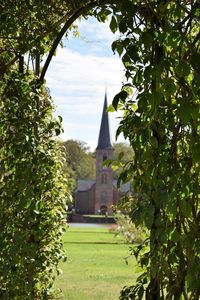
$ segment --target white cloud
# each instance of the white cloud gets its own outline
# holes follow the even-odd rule
[[[47,85],[50,89],[52,96],[55,100],[57,114],[60,114],[63,118],[63,126],[66,133],[61,137],[64,139],[72,138],[86,142],[94,149],[97,143],[105,91],[105,83],[107,80],[108,92],[108,102],[111,103],[114,95],[120,91],[123,78],[123,66],[121,60],[112,54],[110,49],[110,55],[99,56],[99,51],[101,51],[101,44],[92,44],[88,43],[88,47],[87,51],[72,47],[69,40],[65,42],[65,48],[59,48],[56,55],[53,59],[46,75]],[[95,34],[95,39],[101,39],[103,44],[111,39],[111,35],[104,24],[95,24],[92,20],[92,24],[88,27],[86,21],[80,24],[80,28],[86,36],[89,32],[88,40]],[[110,121],[113,142],[118,121],[115,116],[111,116]],[[94,46],[96,49],[94,52]]]
[[[109,42],[117,38],[117,35],[113,34],[109,28],[109,21],[105,23],[100,23],[95,20],[97,19],[91,18],[87,19],[89,20],[85,20],[81,21],[78,25],[79,27],[79,31],[82,36],[86,37],[86,40],[91,41],[95,39],[96,40],[103,40],[104,43],[108,41]]]

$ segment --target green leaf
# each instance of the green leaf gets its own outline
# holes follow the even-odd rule
[[[158,148],[158,141],[156,137],[152,136],[150,139],[150,141],[151,145],[155,148]]]
[[[107,112],[114,112],[115,110],[115,109],[112,104],[110,104],[107,109]]]
[[[175,69],[175,70],[179,77],[180,76],[189,76],[189,75],[191,71],[191,69],[189,68],[191,68],[189,64],[185,62],[180,62],[176,68]]]
[[[113,100],[112,104],[115,110],[117,110],[118,104],[119,102],[123,102],[124,103],[128,95],[129,94],[125,91],[123,90],[115,96]]]
[[[112,49],[115,54],[116,49],[119,55],[120,57],[123,52],[123,46],[121,42],[122,41],[117,40],[113,42],[112,45]]]
[[[162,83],[162,88],[164,91],[166,95],[167,97],[168,95],[168,97],[172,95],[176,92],[177,88],[175,83],[173,79],[171,78],[165,78],[165,79]]]
[[[138,62],[139,58],[139,53],[138,55],[139,50],[137,46],[135,45],[129,45],[127,51],[127,52],[129,56],[133,61],[134,62]]]
[[[188,124],[191,120],[191,116],[192,117],[196,120],[198,119],[199,115],[199,106],[197,104],[191,103],[191,96],[182,98],[182,100],[179,107],[177,111],[178,113],[178,114],[184,123],[184,124]]]
[[[60,135],[61,131],[60,128],[56,128],[55,130],[56,136]]]
[[[130,14],[132,16],[134,12],[137,8],[137,6],[135,7],[134,3],[132,1],[128,0],[123,0],[122,2],[121,9],[124,15]]]
[[[181,39],[181,36],[179,32],[177,31],[169,31],[168,38],[167,36],[166,42],[168,46],[175,47],[177,46]]]
[[[183,198],[180,202],[180,204],[181,210],[184,216],[184,217],[189,218],[191,215],[191,207],[189,203],[188,203],[186,199]]]
[[[143,32],[143,34],[141,36],[141,42],[145,45],[143,46],[148,47],[152,46],[152,44],[154,37],[153,32],[150,30]]]
[[[151,107],[155,108],[160,105],[161,101],[163,97],[162,93],[156,91],[154,92],[153,93],[149,95],[149,103],[153,106]]]
[[[118,30],[118,26],[117,21],[115,17],[116,16],[112,16],[110,24],[110,28],[113,33],[114,33]]]
[[[175,230],[171,233],[170,238],[173,242],[177,242],[180,241],[180,235],[176,229],[173,229]]]
[[[195,163],[200,163],[200,143],[198,142],[199,143],[195,143],[195,144],[192,151],[192,158]]]
[[[127,52],[123,55],[122,60],[124,65],[128,70],[128,67],[131,67],[132,65],[130,57]]]
[[[120,166],[119,162],[113,161],[112,164],[112,169],[113,171],[117,171],[118,170]]]
[[[62,123],[63,119],[59,114],[58,118],[60,123]]]
[[[143,73],[141,69],[138,69],[135,74],[135,75],[133,79],[133,84],[137,86],[138,86],[142,83],[143,77]]]
[[[120,21],[119,26],[119,28],[120,32],[125,33],[127,31],[127,27],[126,18],[124,18]]]

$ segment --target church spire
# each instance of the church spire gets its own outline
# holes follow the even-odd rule
[[[101,123],[100,129],[98,142],[97,149],[101,149],[112,148],[111,142],[110,139],[110,135],[109,122],[107,108],[107,92],[106,90],[105,95],[104,105],[103,109]]]

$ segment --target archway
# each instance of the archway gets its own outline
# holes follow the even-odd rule
[[[51,33],[50,38],[56,38],[40,78],[41,84],[53,52],[59,42],[60,38],[77,17],[87,12],[89,8],[109,4],[113,12],[115,8],[121,10],[111,19],[111,28],[114,32],[118,28],[125,38],[113,44],[113,49],[121,55],[126,69],[126,76],[131,79],[131,84],[125,87],[114,99],[113,105],[116,110],[119,103],[125,110],[125,117],[119,131],[123,131],[130,140],[135,151],[136,164],[130,164],[128,170],[123,173],[120,180],[125,180],[136,171],[135,188],[138,202],[133,213],[139,224],[145,224],[150,232],[150,240],[146,240],[146,252],[140,253],[140,248],[136,254],[141,264],[146,270],[139,279],[138,284],[123,291],[124,297],[141,297],[145,294],[148,299],[158,299],[168,293],[167,297],[179,299],[182,293],[187,300],[186,289],[195,299],[199,299],[199,241],[196,235],[199,224],[199,114],[199,67],[196,63],[199,59],[199,6],[198,1],[138,1],[124,0],[113,3],[101,1],[89,1],[84,5],[77,1],[73,10],[68,12],[68,18],[65,25],[59,33],[55,25],[51,32],[51,21],[47,29],[43,14],[48,11],[49,6],[38,12],[33,6],[34,13],[30,21],[24,8],[18,20],[18,13],[21,9],[20,2],[15,1],[13,5],[17,2],[16,13],[12,14],[9,6],[6,17],[0,24],[2,33],[10,32],[8,36],[4,36],[3,55],[1,66],[1,74],[5,73],[19,57],[19,72],[23,74],[23,54],[33,48],[36,62],[35,67],[37,76],[39,69],[39,50],[44,50],[44,44],[45,40],[38,40],[38,29],[45,27],[44,34],[50,29]],[[133,86],[137,89],[138,107],[130,96]],[[17,20],[19,26],[18,35],[14,37],[15,29],[13,22]],[[106,15],[106,8],[102,7],[103,14],[96,14],[100,19]],[[38,131],[35,125],[35,135],[33,141],[38,141]],[[30,272],[28,278],[30,287],[34,282]],[[38,203],[36,208],[33,212],[37,214],[41,207]],[[15,128],[7,126],[10,131],[15,134]],[[30,244],[35,238],[31,235],[29,240]],[[12,173],[5,173],[9,180]],[[26,93],[26,98],[30,100],[30,93]],[[39,119],[35,113],[34,122]],[[16,270],[15,263],[10,270]],[[26,92],[29,87],[25,80]],[[51,46],[48,39],[47,46]],[[11,171],[17,169],[12,166]]]

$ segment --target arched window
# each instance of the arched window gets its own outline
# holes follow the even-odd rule
[[[101,177],[101,184],[107,184],[107,174],[102,174]]]

